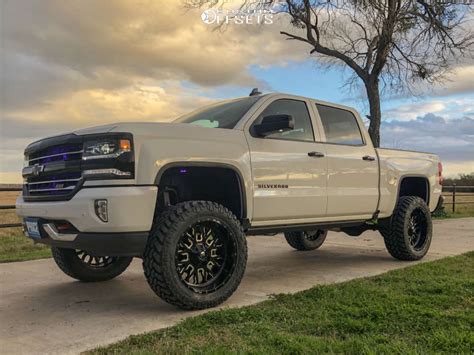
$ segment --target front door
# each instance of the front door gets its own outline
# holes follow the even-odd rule
[[[250,150],[253,181],[253,212],[253,222],[275,220],[296,222],[300,219],[323,217],[326,215],[327,198],[326,194],[327,176],[327,163],[324,144],[315,142],[314,123],[308,108],[309,103],[303,100],[285,99],[277,99],[268,104],[257,113],[258,117],[254,120],[250,129],[245,130]],[[278,132],[261,138],[252,132],[253,125],[258,124],[265,116],[282,114],[291,115],[295,121],[294,129],[284,132]]]

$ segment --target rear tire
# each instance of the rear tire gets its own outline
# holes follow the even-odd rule
[[[109,256],[94,257],[81,250],[68,249],[55,247],[52,247],[52,256],[58,267],[67,275],[78,280],[85,282],[93,282],[106,281],[115,278],[124,272],[132,261],[133,257],[107,257]]]
[[[402,196],[399,200],[391,219],[390,225],[381,229],[380,232],[384,238],[385,245],[389,253],[395,258],[401,260],[410,260],[408,261],[418,260],[424,257],[428,251],[432,240],[432,221],[430,211],[424,200],[415,196]]]
[[[314,250],[320,247],[324,242],[326,238],[327,234],[327,230],[317,230],[313,231],[306,231],[286,232],[284,235],[286,240],[290,246],[299,251],[305,251]]]
[[[143,258],[143,265],[145,276],[150,287],[160,298],[169,303],[184,309],[202,309],[216,306],[228,299],[238,287],[244,274],[247,260],[247,248],[246,239],[241,224],[233,214],[225,207],[216,203],[207,201],[189,201],[170,206],[155,219],[147,244]]]

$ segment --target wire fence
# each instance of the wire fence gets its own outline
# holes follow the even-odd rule
[[[442,193],[445,198],[450,198],[450,200],[445,200],[442,205],[451,205],[451,209],[453,213],[456,211],[456,206],[463,205],[467,205],[474,204],[474,186],[458,186],[454,184],[450,186],[443,186],[443,193]]]
[[[18,192],[22,191],[22,188],[14,187],[0,187],[0,193],[5,192],[13,192],[17,191]],[[22,227],[22,223],[2,223],[4,224],[0,224],[0,228]],[[15,205],[0,205],[0,210],[11,210],[15,209]]]
[[[442,194],[445,198],[450,198],[450,200],[445,200],[443,204],[445,206],[450,205],[453,213],[456,211],[456,206],[474,204],[474,186],[458,186],[455,184],[448,186],[443,186]],[[0,193],[5,192],[18,192],[22,191],[22,188],[12,187],[0,187]],[[0,224],[0,228],[22,227],[22,223],[6,223],[4,224]],[[15,205],[0,205],[0,210],[11,210],[15,209]]]

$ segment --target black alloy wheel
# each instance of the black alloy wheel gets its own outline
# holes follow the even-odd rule
[[[176,268],[180,277],[182,282],[189,288],[195,292],[203,294],[214,292],[225,284],[233,273],[236,255],[236,248],[235,244],[229,236],[229,232],[224,225],[215,220],[210,219],[206,221],[199,221],[189,227],[187,231],[182,235],[178,241],[175,260]]]
[[[101,268],[106,267],[110,265],[115,262],[118,258],[119,257],[101,256],[93,256],[82,250],[75,250],[77,257],[85,264],[89,267],[92,268]]]
[[[317,229],[319,230],[306,231],[286,232],[284,235],[287,242],[290,246],[297,250],[302,251],[306,251],[313,250],[317,249],[322,246],[327,236],[327,230]]]
[[[323,234],[325,234],[325,231],[323,230],[314,230],[316,231],[303,232],[304,238],[309,241],[316,241],[320,239]]]
[[[104,281],[112,279],[124,272],[132,261],[133,257],[103,256],[94,256],[83,250],[68,249],[64,248],[52,247],[52,255],[59,268],[67,275],[78,280],[86,282],[93,282]]]
[[[423,212],[421,209],[417,208],[417,209],[413,210],[410,217],[407,234],[408,234],[408,240],[411,246],[414,250],[419,251],[423,249],[428,239],[427,236],[427,221]]]

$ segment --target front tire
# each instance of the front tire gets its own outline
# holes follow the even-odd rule
[[[305,251],[314,250],[320,247],[324,242],[326,238],[328,230],[315,230],[313,231],[306,231],[286,232],[284,235],[287,242],[290,246],[299,251]]]
[[[158,296],[169,303],[184,309],[202,309],[216,306],[230,297],[239,285],[244,274],[247,260],[247,248],[245,235],[239,221],[228,209],[216,203],[207,201],[189,201],[170,206],[156,218],[149,236],[143,259],[143,265],[145,276],[149,285]]]
[[[97,282],[110,280],[118,276],[124,272],[132,261],[133,257],[90,256],[87,252],[80,250],[52,247],[52,256],[58,267],[67,275],[78,280],[85,282]]]
[[[432,221],[430,211],[424,200],[415,196],[402,196],[399,200],[388,227],[384,227],[380,231],[383,237],[387,249],[394,258],[401,260],[410,260],[408,261],[418,260],[424,257],[428,251],[432,240]]]

